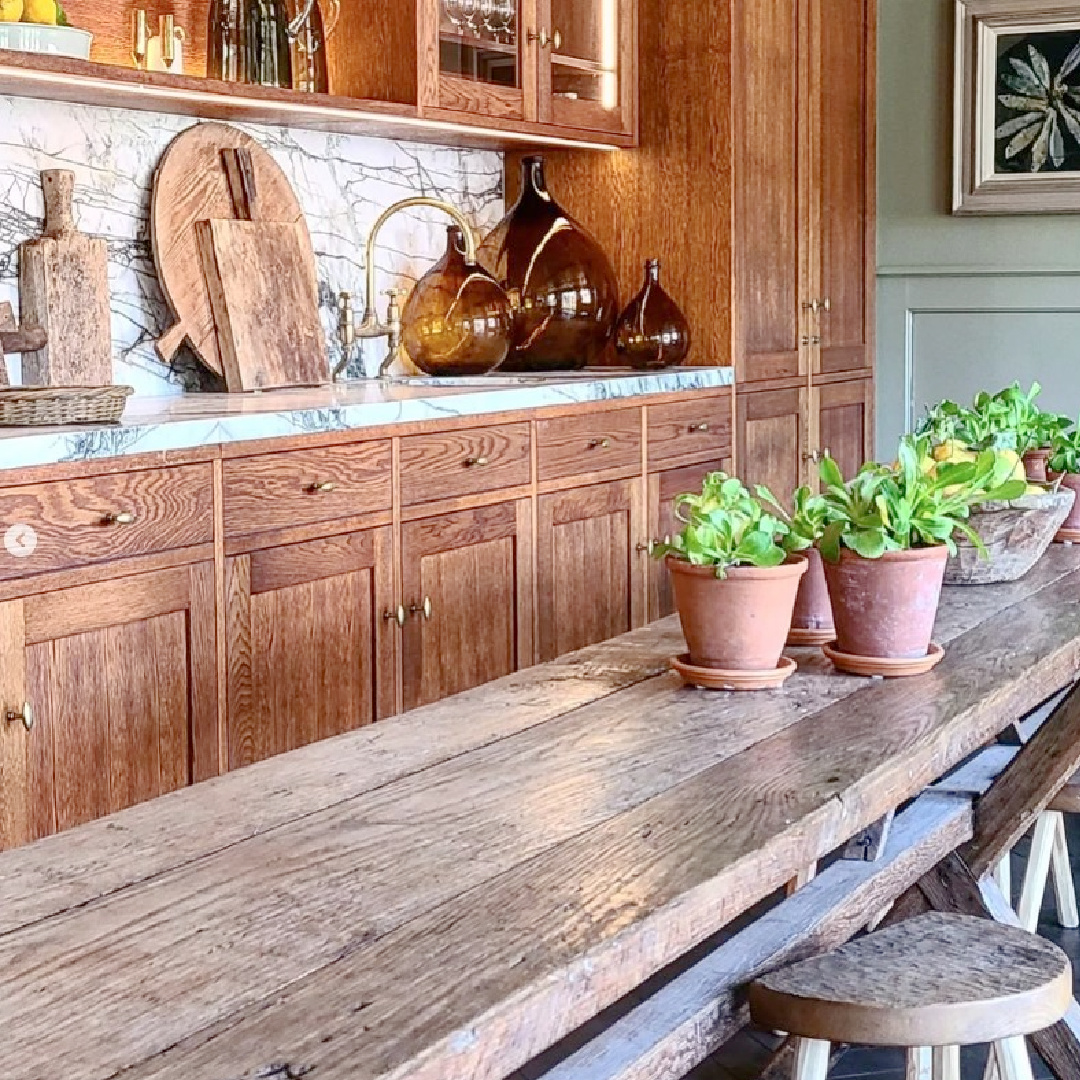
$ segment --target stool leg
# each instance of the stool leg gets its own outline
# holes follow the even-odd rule
[[[993,1053],[997,1060],[998,1072],[1002,1080],[1034,1080],[1025,1038],[1021,1037],[1014,1037],[997,1041],[993,1047]]]
[[[933,1080],[933,1050],[927,1046],[917,1048],[911,1048],[907,1051],[906,1070],[906,1080]]]
[[[933,1080],[960,1080],[960,1046],[946,1046],[933,1048]]]
[[[831,1045],[829,1041],[798,1038],[793,1080],[826,1080],[829,1068],[831,1055]]]
[[[1051,813],[1043,813],[1038,817],[1032,841],[1017,913],[1022,927],[1031,932],[1035,932],[1043,896],[1046,888],[1056,831],[1056,825]]]
[[[1052,849],[1051,871],[1055,894],[1058,919],[1062,927],[1072,929],[1080,928],[1080,915],[1077,908],[1077,901],[1070,862],[1066,836],[1064,815],[1060,812],[1051,812],[1056,821],[1055,832]]]
[[[1002,893],[1011,906],[1012,902],[1012,892],[1011,853],[1006,853],[994,868],[993,875]]]

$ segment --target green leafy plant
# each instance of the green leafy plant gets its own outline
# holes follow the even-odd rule
[[[944,400],[929,410],[918,430],[918,434],[929,436],[935,445],[954,443],[978,451],[988,449],[1015,450],[1019,455],[1051,444],[1055,436],[1071,426],[1069,418],[1043,410],[1036,404],[1042,387],[1036,382],[1025,392],[1018,382],[994,394],[980,392],[969,409],[949,400]]]
[[[972,506],[990,501],[1007,501],[1024,495],[1026,483],[1010,478],[1015,468],[1011,456],[988,449],[979,454],[974,462],[943,462],[928,467],[931,438],[907,435],[901,442],[896,463],[890,466],[870,462],[847,483],[834,459],[825,458],[819,467],[830,520],[818,545],[823,557],[836,563],[844,546],[865,558],[876,559],[888,552],[942,544],[955,554],[954,532],[960,531],[985,553],[982,541],[967,523]]]
[[[1056,473],[1067,474],[1080,474],[1080,420],[1077,425],[1057,433],[1052,442],[1052,453],[1048,463],[1050,470]]]
[[[798,487],[793,496],[791,513],[787,511],[766,487],[756,486],[756,495],[786,523],[788,531],[781,541],[786,551],[792,553],[804,551],[814,546],[822,537],[829,519],[829,505],[823,496],[814,494],[808,486]]]
[[[728,569],[738,566],[773,567],[785,562],[786,552],[779,542],[788,532],[788,524],[766,511],[739,480],[722,472],[715,472],[705,476],[701,492],[681,494],[674,499],[675,514],[684,527],[671,541],[657,546],[653,555],[659,559],[671,554],[694,565],[714,567],[718,578],[725,577]]]

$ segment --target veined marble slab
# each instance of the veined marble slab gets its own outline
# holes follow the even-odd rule
[[[371,381],[324,387],[242,395],[192,394],[175,397],[132,399],[120,425],[82,428],[0,429],[0,470],[116,457],[298,435],[353,430],[385,425],[626,398],[729,386],[735,381],[732,368],[687,368],[664,372],[633,374],[573,374],[562,377],[501,376],[490,379],[417,381],[394,383]]]

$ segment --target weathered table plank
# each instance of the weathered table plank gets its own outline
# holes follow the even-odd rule
[[[888,685],[832,675],[822,658],[800,653],[805,668],[780,694],[740,697],[686,691],[660,669],[679,638],[671,621],[612,643],[605,654],[621,668],[605,676],[602,657],[537,670],[356,735],[217,781],[210,810],[201,810],[204,787],[0,859],[0,1024],[5,1032],[5,1079],[31,1080],[47,1058],[51,1075],[90,1080],[112,1076],[231,1080],[278,1062],[313,1068],[318,1077],[502,1077],[718,929],[803,867],[920,790],[1080,671],[1080,556],[1055,553],[1024,588],[990,588],[947,593],[939,639],[954,639],[943,666],[926,678]],[[70,857],[87,879],[49,876]],[[10,880],[22,867],[45,895]],[[278,787],[293,793],[279,809],[268,806]],[[5,892],[17,902],[13,916],[4,911]]]

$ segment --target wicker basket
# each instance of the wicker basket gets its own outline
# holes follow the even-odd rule
[[[22,387],[0,388],[0,426],[17,427],[104,424],[118,423],[121,418],[128,398],[134,391],[130,386],[106,386],[102,387]]]

